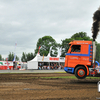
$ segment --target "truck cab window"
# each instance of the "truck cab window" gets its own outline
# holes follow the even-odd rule
[[[73,45],[71,48],[71,52],[80,52],[81,50],[81,45]]]

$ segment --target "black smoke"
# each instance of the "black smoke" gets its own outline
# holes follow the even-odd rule
[[[94,13],[93,20],[92,33],[93,33],[92,38],[93,36],[93,40],[94,42],[100,29],[100,6],[99,9]]]

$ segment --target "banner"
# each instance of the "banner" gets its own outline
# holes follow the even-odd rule
[[[44,53],[43,55],[42,62],[44,59]]]
[[[39,46],[38,50],[38,54],[39,54],[41,46]]]
[[[6,58],[7,65],[7,69],[9,69],[8,58]]]

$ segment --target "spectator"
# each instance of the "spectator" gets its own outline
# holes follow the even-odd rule
[[[50,70],[50,68],[51,67],[47,66],[47,69]]]
[[[38,66],[38,69],[41,70],[41,68],[42,67]]]
[[[61,64],[58,69],[60,70],[62,68]]]

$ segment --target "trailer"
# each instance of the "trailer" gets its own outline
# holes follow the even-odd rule
[[[20,69],[21,67],[21,63],[17,61],[12,62],[14,61],[0,61],[0,70],[4,70],[11,69],[9,70]]]

